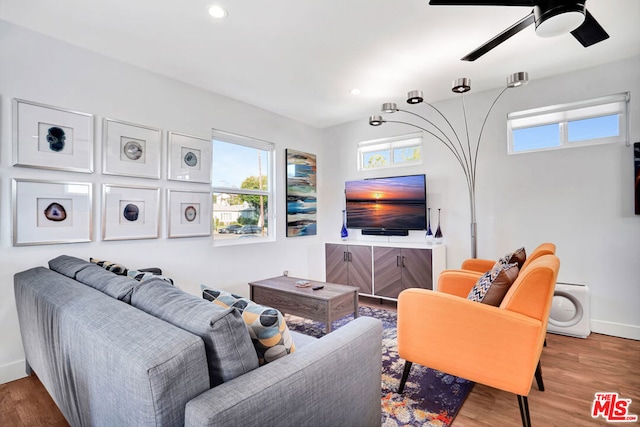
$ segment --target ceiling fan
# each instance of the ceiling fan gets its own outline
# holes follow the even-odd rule
[[[536,34],[542,37],[552,37],[569,32],[586,48],[610,37],[585,7],[586,0],[448,0],[430,0],[429,5],[458,6],[523,6],[533,7],[532,11],[525,17],[461,59],[465,61],[474,61],[525,28],[535,23]]]

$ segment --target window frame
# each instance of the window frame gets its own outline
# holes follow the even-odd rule
[[[225,194],[231,194],[262,195],[267,197],[269,204],[267,212],[265,216],[265,221],[268,225],[266,235],[257,239],[243,239],[239,238],[229,239],[216,239],[217,233],[212,233],[212,238],[214,246],[222,246],[263,243],[275,241],[276,237],[276,196],[275,191],[277,187],[276,182],[276,169],[275,165],[276,157],[276,146],[274,143],[251,137],[241,135],[216,129],[212,129],[211,143],[213,156],[215,156],[215,151],[213,148],[214,140],[256,149],[266,151],[269,157],[266,162],[268,167],[267,178],[267,186],[266,190],[244,189],[237,187],[228,187],[216,185],[213,179],[213,169],[212,174],[210,193],[211,193],[212,200],[215,193]],[[211,220],[215,222],[213,203],[212,204],[212,216]]]
[[[413,133],[359,142],[357,148],[357,170],[360,171],[383,169],[394,167],[400,167],[420,165],[423,163],[423,132],[415,132]],[[364,157],[367,153],[388,150],[390,157],[390,164],[376,167],[366,167],[364,161]],[[394,150],[401,148],[410,148],[413,147],[419,147],[420,151],[420,159],[414,161],[394,162]],[[419,143],[409,143],[414,140],[419,140]]]
[[[543,107],[510,113],[507,116],[507,149],[509,155],[525,154],[535,152],[624,142],[628,144],[628,106],[630,98],[629,92],[616,94],[580,101]],[[611,116],[618,114],[618,136],[599,137],[574,141],[569,141],[569,124],[578,120],[592,119]],[[558,145],[522,150],[514,150],[514,131],[557,124],[559,126]]]

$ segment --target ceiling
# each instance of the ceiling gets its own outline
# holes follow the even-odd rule
[[[454,7],[428,5],[428,0],[52,0],[0,0],[0,19],[137,66],[320,128],[366,117],[380,110],[380,104],[386,101],[403,102],[406,92],[413,89],[423,89],[427,101],[434,102],[453,96],[450,90],[451,81],[462,76],[471,78],[473,92],[504,87],[508,73],[527,70],[531,80],[589,67],[640,54],[640,0],[588,0],[586,7],[610,35],[609,39],[585,49],[570,34],[548,39],[537,37],[532,25],[474,62],[462,62],[460,58],[528,14],[531,8],[482,6]],[[207,8],[215,2],[228,10],[227,19],[216,21],[208,15]],[[354,87],[360,89],[360,95],[349,94]]]

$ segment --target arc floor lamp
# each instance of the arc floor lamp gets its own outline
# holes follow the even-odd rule
[[[469,195],[471,223],[470,227],[471,235],[471,255],[473,259],[477,257],[476,191],[476,178],[478,154],[483,131],[488,118],[494,106],[507,89],[523,86],[528,83],[528,74],[524,72],[518,72],[508,76],[506,86],[495,98],[485,116],[477,140],[472,145],[468,127],[466,108],[463,94],[471,89],[469,78],[460,78],[455,80],[452,85],[452,92],[461,94],[465,129],[463,136],[467,141],[462,140],[454,127],[444,114],[437,108],[424,100],[423,92],[419,90],[408,91],[406,103],[411,104],[423,103],[430,107],[442,119],[445,126],[444,130],[431,120],[412,111],[400,109],[395,103],[383,103],[382,108],[382,113],[391,113],[402,112],[420,119],[427,124],[421,125],[411,122],[396,120],[388,120],[379,115],[373,115],[369,117],[369,125],[378,127],[384,123],[399,123],[417,128],[431,135],[445,145],[454,156],[462,168],[466,178]]]

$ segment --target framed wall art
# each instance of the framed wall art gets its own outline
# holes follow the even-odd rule
[[[635,193],[635,214],[640,216],[640,142],[634,142],[634,165],[635,177],[634,181]]]
[[[173,132],[168,132],[168,179],[173,180],[206,183],[211,183],[212,144],[210,139],[196,137]]]
[[[160,179],[161,149],[161,131],[158,129],[106,118],[103,121],[103,173],[105,174]]]
[[[286,149],[286,163],[287,177],[286,184],[287,206],[287,237],[291,237],[312,235],[316,235],[317,224],[316,177],[316,155],[290,149]]]
[[[93,115],[35,103],[14,98],[13,105],[14,124],[13,135],[14,140],[13,153],[13,165],[18,166],[89,173],[93,173]]]
[[[103,184],[102,240],[154,239],[159,237],[159,200],[160,192],[158,188],[122,186]]]
[[[90,242],[92,238],[92,183],[42,181],[22,179],[12,179],[13,230],[13,246],[20,246],[67,243]]]
[[[167,190],[168,210],[168,238],[204,236],[211,236],[212,220],[212,194],[209,192],[205,192],[174,190]]]

